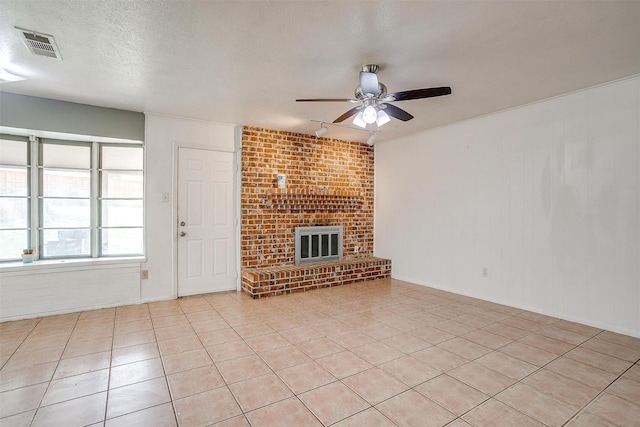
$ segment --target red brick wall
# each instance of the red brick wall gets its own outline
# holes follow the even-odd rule
[[[294,228],[298,226],[339,225],[344,226],[344,259],[373,256],[374,149],[363,143],[352,142],[281,131],[250,127],[244,127],[242,139],[241,243],[242,268],[251,268],[294,264]],[[318,198],[307,207],[274,205],[268,194],[277,187],[276,176],[280,173],[286,174],[287,193],[302,192],[318,194]],[[349,200],[358,199],[358,204],[347,203],[345,208],[333,206],[327,209],[317,209],[318,200],[322,200],[324,194],[336,194]],[[360,248],[358,253],[353,252],[356,245]]]

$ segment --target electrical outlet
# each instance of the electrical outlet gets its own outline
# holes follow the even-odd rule
[[[488,269],[487,267],[483,267],[482,270],[482,277],[488,277]]]
[[[355,247],[354,245],[354,252],[357,253],[359,252],[360,248],[357,244]]]
[[[148,279],[149,277],[149,275],[148,270],[141,270],[141,279],[144,280]]]

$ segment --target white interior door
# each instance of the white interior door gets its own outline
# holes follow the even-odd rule
[[[178,153],[178,277],[178,296],[183,296],[236,289],[234,226],[233,216],[234,162],[233,153],[186,148],[179,148]]]

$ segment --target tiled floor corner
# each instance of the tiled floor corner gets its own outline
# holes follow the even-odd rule
[[[297,426],[564,426],[640,426],[640,339],[542,315],[390,279],[259,300],[234,292],[25,320],[0,324],[0,427],[81,426],[224,426],[228,427]]]

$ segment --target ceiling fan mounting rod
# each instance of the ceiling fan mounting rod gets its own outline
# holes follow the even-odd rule
[[[377,73],[380,67],[378,65],[374,64],[366,64],[368,65],[363,65],[362,70],[364,72],[375,73],[373,74]]]

